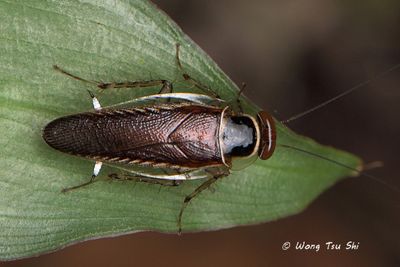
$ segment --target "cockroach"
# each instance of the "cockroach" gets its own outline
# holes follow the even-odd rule
[[[184,180],[203,179],[206,180],[184,199],[178,217],[178,233],[182,228],[182,215],[189,202],[204,190],[208,188],[220,178],[229,175],[235,161],[243,167],[256,159],[266,160],[272,156],[276,145],[276,134],[274,118],[265,111],[258,112],[256,116],[242,112],[240,102],[235,106],[223,100],[209,88],[198,82],[183,71],[179,58],[179,44],[176,48],[176,63],[182,71],[184,79],[205,92],[205,94],[183,93],[173,93],[173,84],[166,80],[153,80],[116,83],[101,83],[80,78],[56,66],[54,68],[64,74],[81,81],[94,84],[101,89],[162,86],[159,94],[145,96],[112,106],[102,108],[97,98],[89,90],[94,110],[57,118],[46,125],[43,131],[43,138],[48,145],[59,151],[73,155],[87,158],[96,161],[90,181],[61,190],[67,192],[91,184],[99,173],[103,163],[123,166],[132,165],[142,167],[143,171],[128,170],[137,180],[154,183],[177,185]],[[282,145],[332,162],[361,174],[360,171],[335,161],[289,146]],[[343,94],[286,121],[294,120],[344,95]],[[355,87],[345,92],[346,94],[359,88]],[[109,177],[118,178],[115,174]]]
[[[200,186],[184,199],[178,218],[178,227],[180,233],[183,210],[191,200],[221,177],[229,175],[233,161],[252,162],[256,157],[265,160],[272,156],[276,142],[275,120],[266,111],[260,111],[255,117],[236,110],[207,87],[202,85],[187,74],[182,74],[185,79],[208,94],[180,93],[172,93],[173,86],[171,82],[164,80],[139,81],[120,83],[99,83],[80,78],[54,65],[54,68],[64,74],[84,82],[95,83],[101,89],[132,87],[147,87],[162,86],[159,94],[147,96],[106,108],[102,108],[97,98],[89,90],[94,110],[58,118],[47,124],[43,131],[43,138],[48,145],[62,152],[96,161],[91,179],[84,183],[61,190],[67,192],[91,184],[99,173],[103,163],[107,163],[150,167],[154,171],[132,172],[139,180],[164,184],[163,180],[174,181],[173,186],[184,180],[207,179]],[[176,57],[178,66],[182,68],[179,58],[179,45],[176,45]]]

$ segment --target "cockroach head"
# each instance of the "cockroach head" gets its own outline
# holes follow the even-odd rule
[[[271,115],[264,111],[260,111],[257,115],[257,118],[259,123],[261,139],[258,154],[260,159],[265,160],[272,156],[273,153],[275,149],[276,141],[276,132],[274,120]]]

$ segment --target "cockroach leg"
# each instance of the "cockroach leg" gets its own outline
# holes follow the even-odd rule
[[[141,177],[137,180],[140,182],[148,183],[153,184],[157,184],[163,186],[178,186],[182,184],[184,182],[181,180],[173,180],[157,179],[145,177]]]
[[[159,79],[161,80],[151,80],[133,81],[119,82],[99,83],[98,82],[97,87],[104,90],[118,88],[142,88],[149,87],[162,86],[160,93],[171,93],[172,91],[172,83],[166,80]]]
[[[200,83],[200,82],[191,77],[190,75],[185,72],[181,63],[180,56],[180,45],[178,42],[176,45],[176,61],[179,68],[182,73],[182,75],[185,80],[186,81],[190,83],[194,86],[201,90],[205,93],[211,96],[216,98],[221,99],[219,95],[213,90],[209,87]]]
[[[193,199],[206,189],[207,189],[219,179],[230,174],[226,171],[221,169],[217,169],[211,168],[210,169],[206,169],[204,170],[214,176],[208,179],[194,190],[192,193],[185,197],[184,201],[183,201],[178,217],[177,225],[178,227],[178,234],[181,234],[182,230],[182,219],[183,213],[186,208],[192,199]]]
[[[209,95],[218,99],[221,99],[221,97],[210,88],[207,86],[202,84],[198,81],[193,78],[186,73],[182,74],[183,78],[194,86],[201,90],[208,95]]]
[[[162,86],[160,93],[172,93],[172,83],[166,80],[161,79],[149,80],[136,81],[114,82],[101,82],[90,80],[85,79],[70,73],[56,65],[53,65],[53,68],[57,71],[72,78],[83,82],[92,84],[96,86],[102,90],[118,88],[140,88],[149,87]]]
[[[179,185],[184,181],[180,180],[172,180],[160,179],[135,175],[123,174],[122,177],[116,173],[108,174],[109,178],[121,181],[125,180],[148,183],[151,184],[156,184],[164,186],[177,186]]]
[[[108,177],[113,180],[119,180],[117,181],[126,180],[120,176],[116,173],[112,173],[108,174]]]
[[[146,177],[138,177],[136,181],[141,182],[152,184],[155,184],[163,186],[177,186],[181,185],[183,181],[181,180],[172,180],[158,179]]]
[[[83,183],[76,186],[66,188],[62,189],[62,193],[64,193],[80,188],[88,185],[94,182],[96,177],[97,177],[99,173],[102,166],[102,162],[98,161],[96,161],[91,178],[88,182]]]
[[[214,183],[218,180],[218,177],[212,177],[207,180],[194,190],[192,193],[185,197],[185,198],[182,204],[178,217],[177,225],[178,227],[178,234],[181,234],[182,230],[182,219],[183,213],[190,201],[203,191],[208,188]]]
[[[159,94],[161,94],[172,93],[173,89],[173,86],[171,82],[164,80],[164,82],[161,89],[160,88]]]
[[[183,73],[183,69],[180,59],[180,44],[178,43],[176,43],[176,61],[179,68]]]
[[[68,72],[65,70],[61,68],[57,65],[53,65],[53,68],[57,71],[61,73],[70,77],[71,78],[78,80],[82,82],[89,83],[95,85],[99,84],[98,83],[98,82],[90,80],[84,79]]]
[[[238,92],[236,100],[238,108],[239,108],[240,113],[243,113],[243,108],[241,102],[240,97],[246,87],[246,83],[243,82],[241,87],[239,91]]]

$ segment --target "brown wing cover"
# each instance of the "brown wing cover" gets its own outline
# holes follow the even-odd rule
[[[95,112],[82,113],[59,118],[49,123],[43,131],[43,138],[52,147],[63,152],[67,153],[105,161],[144,164],[152,164],[158,166],[178,166],[193,168],[214,165],[222,165],[222,161],[218,141],[218,131],[222,109],[210,107],[194,105],[172,106],[166,106],[110,110],[103,110]]]

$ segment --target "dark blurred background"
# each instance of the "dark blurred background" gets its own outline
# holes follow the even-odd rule
[[[263,108],[272,112],[278,119],[284,119],[322,102],[400,63],[400,1],[396,0],[254,0],[250,1],[228,0],[174,0],[164,1],[153,1],[176,21],[190,37],[204,49],[237,84],[247,83],[245,94]],[[188,234],[181,236],[152,233],[142,233],[81,243],[44,256],[7,263],[11,266],[70,266],[80,264],[87,266],[257,266],[276,265],[315,266],[400,266],[400,203],[399,192],[365,177],[357,177],[343,180],[323,194],[302,213],[276,222],[206,233]],[[400,123],[398,117],[400,113],[400,70],[390,73],[340,100],[290,124],[295,131],[311,137],[324,144],[328,144],[351,152],[363,158],[366,162],[381,160],[386,166],[369,172],[391,185],[400,187],[399,176]],[[319,252],[311,251],[281,250],[282,244],[286,241],[294,242],[301,241],[319,243],[323,246]],[[343,244],[341,251],[327,251],[323,245],[329,241]],[[346,251],[343,247],[347,241],[360,242],[358,250]]]

